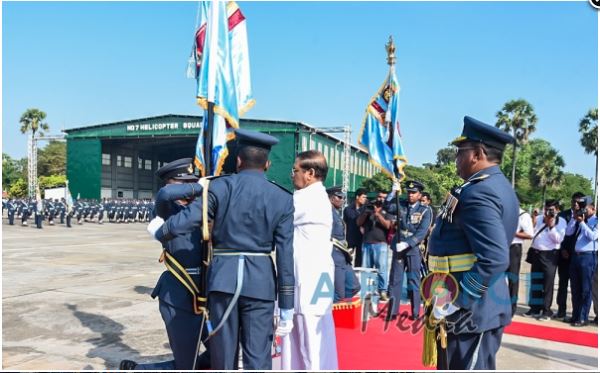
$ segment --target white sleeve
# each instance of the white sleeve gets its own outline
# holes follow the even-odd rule
[[[534,234],[534,230],[532,220],[529,214],[527,213],[526,213],[521,216],[521,228],[523,232],[531,236],[535,235]]]

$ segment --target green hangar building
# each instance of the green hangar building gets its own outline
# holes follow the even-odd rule
[[[176,159],[193,156],[202,120],[202,116],[170,115],[159,116],[95,125],[65,130],[67,143],[67,176],[72,197],[93,199],[108,198],[152,198],[163,184],[153,174],[161,166]],[[270,156],[272,165],[266,176],[292,192],[291,171],[297,153],[314,148],[323,153],[327,159],[329,170],[325,186],[342,185],[344,166],[344,142],[320,129],[298,122],[252,119],[240,119],[240,127],[263,132],[277,137],[280,142],[273,149]],[[351,146],[348,191],[355,191],[363,179],[371,176],[377,171],[368,161],[366,152],[355,146]],[[226,164],[225,169],[230,170],[231,166]]]

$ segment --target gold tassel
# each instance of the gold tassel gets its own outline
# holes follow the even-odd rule
[[[425,325],[423,337],[422,364],[426,367],[437,367],[437,357],[436,334],[437,323],[433,315],[431,301],[431,299],[426,301],[425,306],[426,313],[425,314]]]

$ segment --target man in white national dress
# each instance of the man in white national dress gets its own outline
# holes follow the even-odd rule
[[[334,267],[331,242],[332,216],[329,200],[323,182],[327,175],[328,168],[324,155],[317,151],[307,151],[299,154],[293,166],[292,177],[295,189],[294,198],[294,238],[293,242],[295,270],[295,296],[293,328],[276,332],[282,336],[282,370],[334,370],[338,368],[335,329],[332,313]]]

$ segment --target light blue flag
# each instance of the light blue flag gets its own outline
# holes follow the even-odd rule
[[[206,120],[197,142],[195,164],[204,176],[203,136],[211,135],[213,147],[212,151],[211,168],[213,175],[219,175],[228,152],[226,142],[236,137],[232,129],[239,127],[239,117],[254,105],[251,88],[246,26],[245,18],[236,2],[204,1],[201,4],[201,22],[200,27],[196,33],[194,53],[196,63],[197,97],[198,104],[205,110],[205,119],[209,101],[213,102],[215,117],[212,134],[206,133]]]
[[[212,137],[212,149],[211,170],[213,170],[213,175],[218,175],[221,171],[228,154],[227,145],[227,141],[234,137],[233,129],[228,125],[224,118],[215,114],[214,119]],[[204,112],[202,126],[197,141],[194,160],[195,165],[200,171],[204,170],[205,159],[204,158],[204,135],[208,125],[206,109]]]
[[[369,161],[392,179],[402,181],[405,177],[403,169],[407,162],[401,139],[399,116],[399,97],[400,87],[397,80],[394,68],[392,67],[384,83],[369,103],[359,137],[359,144],[369,155]]]
[[[73,203],[73,198],[69,189],[68,183],[65,188],[66,188],[66,196],[67,212],[69,212],[72,210],[74,202]]]

